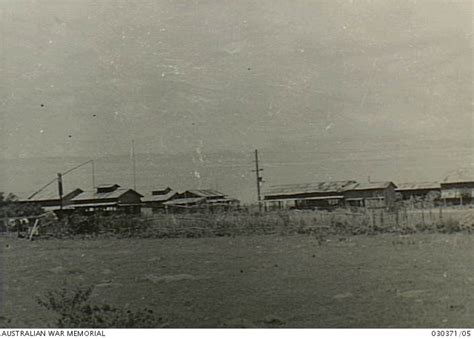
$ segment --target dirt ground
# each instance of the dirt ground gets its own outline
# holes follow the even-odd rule
[[[53,323],[53,315],[36,304],[35,298],[52,289],[65,285],[94,285],[93,302],[136,308],[147,307],[164,316],[170,327],[443,327],[473,327],[474,321],[474,236],[465,234],[445,235],[436,234],[403,236],[387,235],[332,238],[321,245],[312,236],[258,236],[229,238],[137,240],[102,239],[98,240],[39,240],[31,242],[14,238],[0,237],[2,296],[0,307],[0,326],[7,326],[5,320],[10,319],[9,327],[46,327]]]

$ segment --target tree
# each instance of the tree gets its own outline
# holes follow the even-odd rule
[[[441,198],[441,193],[437,191],[430,191],[426,196],[425,200],[431,204],[432,206],[436,206],[436,204]]]
[[[18,201],[18,197],[14,194],[12,193],[8,193],[6,197],[4,192],[0,192],[0,207],[2,207],[11,203],[14,202]]]
[[[12,193],[8,193],[5,197],[5,192],[0,192],[0,217],[22,217],[34,215],[38,215],[44,213],[43,207],[35,204],[30,204],[20,203],[17,196]]]

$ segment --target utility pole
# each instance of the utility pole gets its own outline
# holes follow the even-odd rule
[[[64,209],[63,208],[63,188],[62,179],[62,175],[61,173],[57,173],[58,190],[60,206],[60,210]]]
[[[91,160],[92,170],[92,190],[96,189],[95,188],[95,165],[93,160]]]
[[[135,192],[136,190],[136,169],[135,152],[135,144],[133,138],[132,140],[132,156],[133,174],[133,185]]]
[[[263,178],[260,174],[260,172],[264,170],[259,167],[258,150],[255,150],[255,170],[252,171],[256,173],[256,174],[257,196],[259,209],[260,213],[262,211],[261,196],[261,183],[263,182]]]
[[[93,160],[89,160],[85,162],[68,170],[65,172],[61,173],[57,173],[57,177],[45,185],[43,186],[28,197],[28,199],[31,199],[36,195],[48,187],[56,182],[57,182],[58,186],[58,192],[60,203],[60,209],[62,209],[64,204],[63,197],[63,177],[69,173],[87,164],[91,163],[92,165],[92,183],[94,188],[95,186],[95,173],[94,162]]]

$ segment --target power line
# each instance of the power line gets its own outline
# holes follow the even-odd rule
[[[33,194],[28,197],[28,199],[30,199],[34,197],[34,196],[42,191],[49,186],[57,181],[57,178],[56,178],[52,180],[43,186],[38,190],[33,193]]]
[[[28,199],[30,199],[51,185],[56,182],[58,182],[58,191],[60,199],[61,205],[62,203],[62,177],[75,170],[87,164],[91,163],[92,165],[92,183],[94,188],[95,186],[95,169],[94,162],[93,160],[89,160],[76,166],[62,173],[58,173],[56,178],[52,180],[43,186],[38,190],[28,197]]]

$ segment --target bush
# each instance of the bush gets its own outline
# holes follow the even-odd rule
[[[48,291],[45,297],[36,299],[39,305],[55,313],[58,317],[55,327],[62,328],[148,328],[163,327],[164,323],[162,318],[156,317],[151,309],[146,309],[135,311],[113,307],[107,304],[97,305],[93,305],[88,301],[94,288],[90,287],[76,287],[71,290],[66,288]]]
[[[179,214],[156,214],[151,217],[146,217],[138,215],[99,215],[86,216],[73,214],[62,221],[61,235],[72,236],[106,236],[120,238],[191,238],[214,237],[228,237],[252,235],[283,235],[306,234],[310,235],[320,232],[319,228],[324,228],[325,236],[372,235],[390,233],[410,234],[420,232],[438,232],[442,233],[471,232],[473,226],[447,219],[439,223],[417,222],[416,218],[411,222],[400,222],[398,215],[386,213],[382,220],[381,212],[372,215],[361,213],[350,213],[346,211],[328,212],[298,211],[280,211],[254,214],[232,211],[234,212]]]
[[[10,202],[0,207],[0,215],[7,217],[25,217],[39,215],[43,214],[45,211],[41,206],[34,204],[27,204],[15,202]]]
[[[442,233],[454,233],[462,231],[461,223],[457,220],[449,219],[447,219],[440,222],[435,226],[437,226],[437,230]]]

